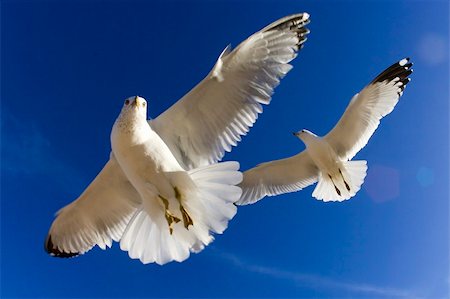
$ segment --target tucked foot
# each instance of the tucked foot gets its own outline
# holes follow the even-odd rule
[[[166,209],[165,212],[165,217],[167,222],[169,226],[169,231],[172,236],[173,232],[173,228],[172,225],[173,223],[177,223],[181,221],[178,217],[174,216],[170,211]],[[183,217],[184,219],[184,216]]]
[[[176,187],[174,187],[175,196],[178,201],[180,205],[180,211],[182,215],[184,226],[187,230],[189,226],[189,225],[193,225],[193,220],[185,209],[182,204],[182,196],[178,188]]]
[[[328,175],[333,184],[338,195],[341,196],[341,192],[337,187],[334,182],[331,175],[329,173]]]
[[[334,186],[336,191],[339,196],[341,196],[341,193],[339,189],[335,186]]]
[[[193,225],[193,221],[192,219],[183,206],[180,203],[180,210],[182,215],[184,226],[187,230],[189,226],[189,225]]]
[[[165,198],[160,195],[159,196],[165,207],[165,217],[169,227],[169,231],[172,236],[173,232],[173,228],[172,225],[173,223],[177,223],[181,221],[178,217],[174,216],[169,210],[169,201]],[[184,220],[184,215],[183,218]]]
[[[345,185],[347,190],[350,191],[350,188],[348,184],[343,176],[342,171],[341,173],[341,169],[339,169],[339,173],[340,173]]]

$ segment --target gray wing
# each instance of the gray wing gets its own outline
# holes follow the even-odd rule
[[[237,203],[239,205],[245,205],[254,203],[266,196],[272,196],[297,191],[317,182],[319,171],[307,153],[304,151],[289,158],[269,162],[261,164],[256,167],[244,172],[243,180],[240,186],[243,192],[241,198]]]
[[[280,19],[251,36],[231,52],[226,48],[220,56],[211,72],[196,86],[175,104],[155,119],[149,122],[153,130],[157,132],[169,147],[180,163],[187,169],[210,164],[221,160],[225,152],[231,150],[254,123],[263,109],[263,105],[269,104],[275,87],[279,84],[279,80],[293,67],[288,63],[294,59],[306,40],[306,36],[309,32],[304,26],[309,23],[309,14],[301,13]]]
[[[353,97],[346,110],[334,128],[324,137],[332,146],[340,158],[344,160],[350,160],[364,147],[377,128],[381,119],[393,110],[403,92],[406,85],[411,79],[407,77],[412,73],[411,64],[409,58],[405,58],[389,67],[380,74],[358,94]]]
[[[52,224],[47,237],[45,245],[46,251],[51,255],[59,257],[69,257],[82,254],[89,250],[96,245],[104,249],[111,246],[113,240],[118,241],[121,237],[124,230],[136,208],[140,203],[140,196],[128,180],[115,159],[112,155],[110,159],[94,180],[81,195],[78,199],[58,211],[57,216]]]

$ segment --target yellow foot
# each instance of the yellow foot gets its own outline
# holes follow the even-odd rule
[[[168,200],[160,195],[159,196],[165,207],[165,217],[169,227],[169,231],[172,236],[173,232],[173,226],[172,228],[173,223],[177,223],[181,221],[178,217],[174,216],[169,210],[169,204]],[[184,219],[184,216],[183,217]]]
[[[180,205],[180,210],[182,215],[184,226],[187,230],[189,226],[189,225],[193,225],[193,221],[189,214],[187,212],[181,204]]]
[[[178,201],[180,205],[180,211],[182,215],[184,226],[187,230],[188,229],[189,225],[193,225],[193,220],[183,206],[182,203],[183,198],[181,193],[177,187],[174,187],[175,196]]]
[[[177,223],[181,221],[180,219],[172,214],[171,213],[169,210],[165,210],[165,217],[167,222],[169,226],[169,231],[172,236],[173,230],[173,226],[172,228],[173,223]]]

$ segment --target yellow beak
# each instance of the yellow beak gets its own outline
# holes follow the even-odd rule
[[[139,107],[140,105],[141,104],[139,99],[141,99],[137,96],[136,95],[134,102],[133,101],[133,106]]]

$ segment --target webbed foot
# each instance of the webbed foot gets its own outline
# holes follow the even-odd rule
[[[182,196],[178,188],[176,187],[174,187],[175,196],[177,199],[180,205],[180,211],[182,215],[184,226],[187,230],[189,226],[189,225],[193,225],[193,220],[185,209],[182,204]]]
[[[174,216],[169,210],[169,201],[165,198],[160,195],[159,196],[165,207],[165,217],[169,227],[169,231],[172,236],[173,232],[173,226],[172,228],[173,223],[177,223],[181,221],[178,217]],[[183,216],[183,221],[184,219],[184,214]]]
[[[180,210],[182,215],[184,226],[187,230],[189,226],[189,225],[193,225],[193,221],[192,219],[183,206],[180,203]]]

